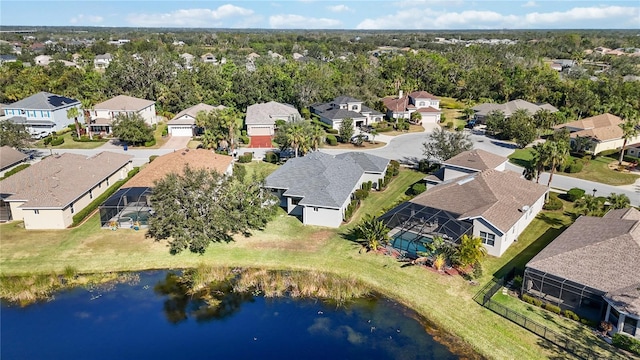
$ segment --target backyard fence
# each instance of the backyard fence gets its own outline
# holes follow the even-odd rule
[[[599,359],[603,356],[588,348],[586,348],[579,343],[564,335],[560,334],[537,322],[496,302],[491,299],[504,285],[506,278],[513,277],[513,269],[505,278],[495,279],[484,286],[474,297],[475,301],[484,307],[505,318],[530,331],[544,339],[564,349],[570,353],[582,359]]]

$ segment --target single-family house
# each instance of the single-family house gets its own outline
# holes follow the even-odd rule
[[[78,108],[79,112],[78,120],[82,123],[84,119],[80,101],[67,97],[46,92],[40,92],[16,102],[5,106],[4,111],[9,121],[24,125],[29,132],[34,136],[39,137],[45,136],[54,131],[59,131],[66,127],[70,124],[74,123],[74,119],[67,118],[67,112],[70,108],[74,107]]]
[[[381,99],[387,110],[386,116],[390,119],[410,119],[412,113],[417,112],[422,116],[419,122],[424,123],[436,124],[440,122],[441,115],[441,111],[439,107],[440,100],[435,96],[425,91],[416,91],[409,93],[406,97],[401,90],[397,97],[389,96]]]
[[[363,101],[347,96],[340,96],[328,103],[323,103],[312,105],[309,110],[318,116],[321,121],[331,126],[335,129],[339,129],[344,119],[349,118],[353,120],[354,129],[381,121],[383,118],[383,114],[364,105]]]
[[[179,55],[179,56],[183,62],[185,69],[187,69],[189,70],[193,68],[193,63],[195,59],[195,56],[191,54],[187,53],[183,53]]]
[[[301,118],[301,116],[297,109],[292,105],[279,103],[274,101],[269,101],[271,102],[255,104],[248,106],[246,114],[245,123],[247,131],[247,135],[251,137],[260,136],[273,136],[275,132],[275,124],[276,120],[281,120],[289,122]]]
[[[40,66],[48,66],[53,60],[53,58],[51,56],[47,55],[39,55],[35,57],[34,58],[34,64]]]
[[[486,151],[481,149],[476,149],[463,152],[443,162],[440,168],[436,173],[429,175],[424,178],[427,184],[431,185],[435,185],[458,178],[478,173],[485,170],[494,169],[500,171],[504,171],[506,167],[507,158]]]
[[[125,179],[132,168],[131,163],[133,156],[110,152],[102,152],[96,155],[89,157],[83,155],[68,153],[50,156],[17,173],[12,176],[0,181],[0,208],[10,211],[10,219],[15,220],[23,220],[26,229],[63,229],[72,224],[74,214],[82,210],[111,186],[121,179]]]
[[[555,130],[567,129],[570,135],[572,146],[578,145],[577,139],[582,138],[587,139],[588,143],[581,150],[594,154],[597,154],[603,151],[621,149],[624,142],[623,135],[623,131],[620,125],[624,122],[620,117],[607,113],[574,121],[554,126]],[[630,145],[640,143],[640,135],[626,141]]]
[[[541,110],[547,110],[554,114],[558,109],[548,103],[542,104],[535,104],[521,99],[517,99],[503,104],[489,103],[484,103],[477,105],[472,108],[475,112],[474,117],[476,124],[485,124],[485,117],[490,113],[496,111],[502,112],[506,118],[510,117],[515,112],[522,109],[527,110],[530,115],[532,115]]]
[[[191,137],[195,135],[196,127],[196,118],[199,112],[209,112],[213,110],[221,110],[226,108],[225,106],[221,105],[215,107],[204,103],[200,103],[184,110],[179,113],[167,123],[169,136],[186,136]]]
[[[22,162],[26,161],[30,156],[20,151],[8,146],[2,146],[0,149],[0,171],[3,171],[12,167]]]
[[[603,320],[613,324],[612,333],[621,333],[640,339],[640,267],[637,262],[640,257],[640,211],[632,208],[609,211],[604,217],[581,216],[568,228],[526,264],[523,280],[523,292],[565,309],[569,309],[579,314],[599,321]]]
[[[97,133],[111,133],[111,125],[113,121],[118,115],[123,114],[129,115],[136,114],[140,115],[149,126],[157,123],[155,107],[155,102],[149,100],[137,98],[125,95],[119,95],[101,103],[95,105],[90,112],[91,116],[91,123],[90,127],[92,132]]]
[[[356,190],[361,188],[362,184],[370,181],[375,185],[385,174],[389,160],[370,154],[359,152],[349,152],[338,155],[331,155],[320,152],[313,152],[305,156],[291,159],[265,179],[265,188],[270,190],[280,199],[280,206],[284,208],[288,214],[299,217],[304,225],[316,225],[330,227],[339,227],[343,220],[346,207],[350,204],[353,195]]]
[[[216,57],[216,56],[211,53],[208,53],[204,54],[200,57],[202,62],[205,63],[212,64],[216,65],[220,63],[224,64],[226,61],[227,60],[223,58],[219,61]],[[223,61],[222,61],[223,59],[225,60]]]
[[[218,154],[211,150],[199,149],[181,149],[156,158],[142,169],[99,207],[102,227],[107,227],[111,222],[115,222],[121,227],[130,227],[137,221],[141,225],[148,225],[148,216],[153,213],[153,205],[149,198],[155,183],[171,173],[182,174],[186,166],[195,169],[213,170],[221,174],[231,176],[233,171],[233,157]]]
[[[100,54],[95,56],[94,61],[94,67],[97,69],[103,69],[107,68],[112,61],[113,60],[113,56],[109,53],[104,53],[106,54]]]
[[[412,256],[417,256],[417,251],[425,251],[425,244],[437,236],[453,243],[458,243],[463,235],[480,237],[489,255],[501,256],[518,237],[536,216],[544,204],[547,187],[523,179],[518,173],[493,169],[489,169],[431,187],[425,192],[389,211],[380,218],[392,231],[392,246]]]

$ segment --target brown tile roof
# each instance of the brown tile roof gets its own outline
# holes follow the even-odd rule
[[[507,158],[495,154],[479,149],[468,151],[466,151],[457,155],[450,159],[445,161],[444,164],[463,167],[466,168],[481,171],[489,169],[494,169],[501,164],[507,161]]]
[[[450,212],[458,215],[458,219],[464,219],[478,217],[484,218],[503,232],[508,231],[523,215],[521,209],[525,206],[531,206],[547,192],[546,187],[524,179],[514,172],[489,169],[468,177],[448,183],[435,186],[424,193],[409,201],[410,202]]]
[[[557,125],[553,128],[560,129],[565,127],[569,127],[583,129],[589,129],[606,127],[613,126],[611,125],[617,126],[624,122],[620,117],[607,113],[603,114],[574,121],[562,124]]]
[[[90,158],[83,155],[68,153],[50,156],[22,171],[0,182],[0,193],[5,194],[12,194],[5,200],[10,201],[26,200],[28,202],[20,207],[27,208],[64,208],[131,161],[134,156],[104,151]]]
[[[618,126],[614,125],[610,126],[598,128],[587,129],[574,132],[569,135],[573,138],[577,137],[581,137],[590,138],[599,141],[604,141],[618,139],[622,138],[624,134],[623,130]]]
[[[14,165],[28,158],[29,156],[15,149],[8,146],[2,146],[0,149],[0,169],[4,169]]]
[[[407,110],[407,107],[409,103],[408,98],[408,97],[397,98],[392,96],[388,96],[383,98],[382,101],[386,108],[393,112],[403,112]]]
[[[417,109],[418,112],[423,113],[439,113],[442,111],[435,108],[428,106],[430,107],[426,107]]]
[[[618,307],[623,307],[636,314],[640,314],[640,292],[636,291],[640,286],[640,267],[637,262],[640,257],[640,212],[634,208],[611,211],[602,218],[582,216],[529,262],[527,267],[557,276],[607,293],[607,297],[616,302]]]
[[[95,105],[93,110],[115,110],[138,111],[148,107],[156,103],[153,101],[142,99],[124,95],[119,95],[115,97],[101,103]]]
[[[409,93],[409,96],[415,99],[418,98],[422,98],[435,99],[433,100],[438,99],[436,96],[425,91],[416,91]]]
[[[153,187],[155,182],[161,179],[170,173],[182,173],[186,164],[193,168],[215,169],[218,173],[225,173],[233,161],[233,157],[224,155],[217,154],[211,150],[199,149],[182,149],[159,157],[147,165],[137,174],[123,186],[127,188],[136,187]]]

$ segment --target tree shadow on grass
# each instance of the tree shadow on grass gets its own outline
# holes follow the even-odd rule
[[[526,168],[530,165],[530,161],[522,159],[516,158],[510,158],[509,161],[514,164],[521,167]]]
[[[561,219],[554,217],[549,216],[547,213],[539,213],[537,217],[541,220],[542,220],[547,224],[555,227],[562,226],[565,224],[564,223]]]
[[[516,274],[522,274],[524,270],[525,265],[546,246],[564,231],[566,226],[559,228],[549,228],[542,235],[504,265],[493,274],[495,279],[499,279],[507,275],[514,268]]]

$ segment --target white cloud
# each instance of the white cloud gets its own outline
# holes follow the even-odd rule
[[[408,8],[399,10],[395,13],[376,18],[369,18],[362,21],[355,27],[359,29],[471,29],[508,28],[563,28],[588,27],[583,21],[598,20],[601,24],[608,20],[611,25],[617,23],[624,24],[630,21],[637,23],[640,16],[640,7],[603,6],[603,7],[594,6],[592,7],[574,8],[561,12],[550,12],[544,13],[536,12],[520,15],[503,14],[493,11],[482,11],[470,10],[459,12],[436,11],[429,8]]]
[[[336,19],[304,17],[304,16],[292,14],[280,14],[276,15],[270,16],[269,21],[270,27],[280,29],[284,28],[295,29],[321,29],[336,28],[342,26],[342,22]]]
[[[337,13],[344,12],[352,11],[352,9],[345,5],[341,4],[340,5],[328,6],[327,8],[329,11]]]
[[[105,19],[101,16],[97,16],[80,14],[76,16],[71,18],[70,21],[71,24],[81,24],[86,25],[98,23],[100,23]]]
[[[224,26],[237,27],[237,24],[241,24],[248,18],[254,16],[254,11],[249,9],[229,4],[224,4],[215,9],[180,9],[169,13],[153,14],[132,14],[127,17],[127,21],[132,25],[138,26],[149,27],[175,26],[184,27],[201,27]],[[234,20],[233,24],[224,24],[222,20]]]
[[[403,0],[396,3],[396,5],[403,8],[412,7],[444,5],[449,6],[460,6],[465,2],[462,0]]]
[[[521,6],[523,7],[536,7],[539,5],[534,1],[530,1],[526,2],[526,3]]]

